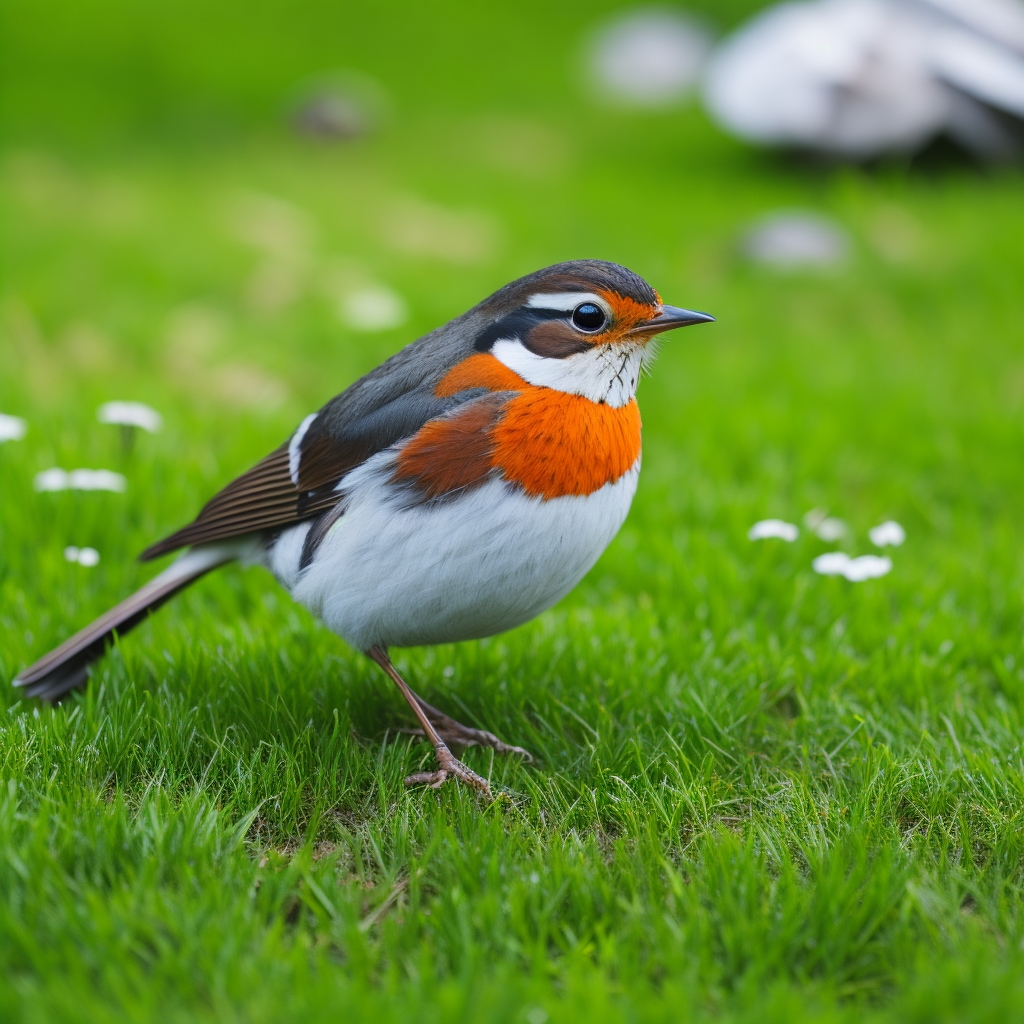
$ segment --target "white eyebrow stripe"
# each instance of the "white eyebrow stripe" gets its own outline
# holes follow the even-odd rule
[[[295,486],[298,487],[299,481],[299,471],[301,455],[300,447],[305,435],[318,413],[313,413],[304,418],[290,440],[288,449],[289,455],[289,473]]]
[[[611,308],[605,299],[593,293],[581,292],[562,292],[560,293],[536,293],[530,296],[526,303],[527,307],[549,310],[563,311],[570,312],[583,302],[591,302],[599,306],[609,318],[613,317]]]

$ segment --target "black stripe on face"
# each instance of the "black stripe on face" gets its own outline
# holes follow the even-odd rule
[[[575,353],[585,351],[592,347],[592,341],[574,329],[569,321],[573,311],[557,310],[547,310],[540,308],[522,307],[493,324],[479,335],[474,346],[477,351],[488,352],[498,340],[517,338],[529,350],[540,356],[552,358],[564,358]]]

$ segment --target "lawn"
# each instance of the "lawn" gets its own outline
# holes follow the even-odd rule
[[[1006,1021],[1024,1013],[1024,660],[1020,505],[1024,480],[1024,174],[981,169],[947,155],[865,169],[831,168],[756,153],[722,136],[695,106],[644,116],[591,105],[572,81],[573,52],[599,8],[312,4],[253,8],[90,0],[77,5],[11,0],[3,15],[0,181],[0,411],[27,419],[27,437],[0,445],[0,1004],[5,1020],[172,1021],[414,1020],[536,1024],[577,1021]],[[96,668],[89,688],[55,709],[23,699],[8,681],[24,666],[153,574],[135,554],[192,517],[212,492],[279,444],[304,416],[403,345],[522,273],[577,256],[616,259],[647,277],[667,301],[714,312],[718,324],[669,336],[639,394],[646,446],[639,492],[624,529],[578,590],[536,621],[490,641],[396,652],[398,666],[426,699],[535,752],[532,766],[469,750],[466,761],[504,789],[489,807],[464,789],[405,790],[402,777],[431,760],[399,696],[372,664],[321,627],[259,570],[228,569],[205,579],[124,640]],[[294,138],[280,114],[302,78],[334,66],[356,67],[384,84],[390,108],[381,131],[361,141],[325,146]],[[851,258],[837,272],[781,275],[745,263],[736,238],[760,214],[793,206],[828,214],[851,234]],[[811,560],[829,550],[869,553],[868,528],[892,517],[907,529],[890,575],[857,584],[813,573]],[[338,319],[338,301],[354,280],[394,288],[409,308],[401,328],[360,334]],[[850,523],[845,542],[747,540],[750,524],[770,516],[797,522],[816,507]],[[128,479],[126,493],[35,493],[34,474],[53,466],[115,469]],[[110,399],[143,400],[163,413],[164,429],[125,450],[118,429],[96,422],[96,406]],[[69,543],[101,552],[93,569],[64,560]],[[725,24],[750,4],[719,7]]]

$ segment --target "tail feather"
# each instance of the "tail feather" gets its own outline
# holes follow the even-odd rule
[[[237,557],[239,552],[234,545],[210,545],[190,550],[147,584],[23,671],[14,679],[13,685],[24,688],[28,696],[52,701],[87,681],[88,666],[102,655],[113,640],[115,633],[124,635],[170,598],[209,571]]]

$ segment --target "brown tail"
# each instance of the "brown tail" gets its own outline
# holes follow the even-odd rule
[[[116,634],[125,634],[178,592],[209,571],[237,557],[237,548],[226,545],[210,545],[189,551],[139,590],[20,673],[13,681],[14,686],[24,687],[28,696],[52,701],[86,682],[88,666],[102,655]]]

